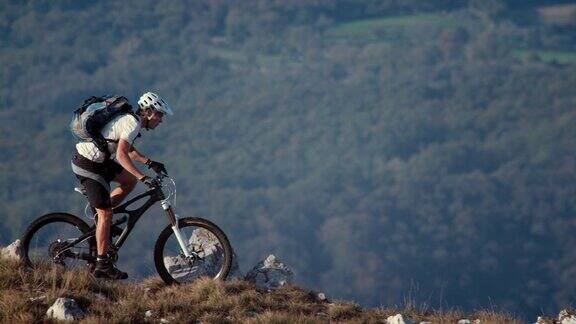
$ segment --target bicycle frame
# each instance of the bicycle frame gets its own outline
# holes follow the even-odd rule
[[[126,228],[124,230],[115,243],[113,243],[115,249],[118,250],[123,244],[135,226],[136,223],[145,212],[156,203],[165,199],[164,194],[160,188],[155,188],[136,196],[116,207],[112,208],[113,215],[126,214],[128,215]],[[136,202],[146,197],[150,197],[143,205],[136,209],[132,210],[128,210],[127,207]],[[111,222],[115,225],[122,224],[127,221],[120,221],[122,222]],[[96,229],[96,225],[93,225],[95,234]],[[169,220],[172,224],[172,219]]]
[[[185,243],[187,238],[183,237],[178,227],[178,219],[175,213],[174,213],[161,188],[157,187],[136,196],[116,207],[112,208],[113,215],[123,214],[127,214],[127,219],[122,219],[112,222],[112,226],[122,224],[128,222],[123,231],[115,242],[111,242],[110,249],[115,253],[120,249],[140,218],[151,206],[160,201],[181,248],[186,257],[190,257],[191,254],[186,247]],[[86,233],[65,245],[57,254],[61,254],[75,245],[88,239],[95,239],[96,225],[93,225],[88,233]],[[150,197],[143,205],[136,209],[130,210],[126,209],[132,204],[145,198]],[[84,254],[76,255],[77,258],[84,259],[88,261],[95,261],[94,256]]]

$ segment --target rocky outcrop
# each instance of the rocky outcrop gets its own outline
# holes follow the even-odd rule
[[[212,276],[216,275],[220,268],[222,263],[223,250],[216,237],[207,230],[199,228],[194,230],[189,240],[189,246],[201,257],[200,261],[191,264],[180,255],[170,256],[164,256],[164,262],[169,273],[175,278],[183,281],[190,280],[202,276]],[[228,280],[233,279],[241,279],[242,275],[239,268],[236,255],[233,250],[233,255],[232,266],[227,278]]]
[[[403,315],[401,314],[395,314],[397,315],[390,316],[387,318],[385,323],[388,324],[412,324],[412,322],[408,319],[404,319]]]
[[[272,290],[293,282],[293,272],[282,263],[278,261],[274,255],[269,255],[266,259],[260,262],[246,274],[245,280],[255,283],[259,288],[267,290]]]
[[[211,265],[218,265],[221,261],[220,259],[222,250],[216,237],[205,229],[199,229],[194,231],[189,240],[191,246],[195,247],[196,251],[202,251],[201,256],[208,260]],[[233,258],[230,272],[229,273],[227,279],[241,279],[243,276],[240,270],[237,260],[237,256],[234,250],[232,248]]]
[[[66,298],[58,298],[52,306],[47,310],[46,315],[49,318],[65,321],[73,321],[78,320],[84,317],[84,312],[79,307],[74,299]]]
[[[566,310],[563,310],[559,313],[558,318],[558,322],[562,324],[576,324],[576,315],[572,314],[568,314],[570,313]]]
[[[18,239],[12,243],[8,246],[0,249],[0,256],[2,257],[20,261],[24,260],[23,259],[23,255],[21,247],[21,243],[19,239]]]

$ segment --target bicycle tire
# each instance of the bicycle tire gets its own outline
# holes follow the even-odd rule
[[[193,217],[179,219],[179,228],[183,229],[194,226],[206,230],[217,238],[223,252],[222,265],[219,271],[211,278],[215,280],[225,280],[230,271],[233,257],[231,246],[227,237],[223,231],[215,224],[205,219]],[[156,270],[164,282],[168,284],[174,284],[187,283],[185,282],[181,282],[172,276],[166,267],[164,260],[164,254],[165,246],[168,240],[174,233],[171,226],[167,226],[160,234],[156,242],[154,252],[154,259]]]
[[[30,267],[36,266],[31,260],[29,255],[30,249],[30,244],[35,235],[44,227],[51,224],[60,222],[69,224],[74,226],[83,234],[84,234],[90,231],[90,227],[81,219],[73,215],[66,213],[52,213],[41,216],[30,224],[24,233],[21,238],[22,250],[25,264]],[[96,243],[94,238],[87,240],[87,241],[91,255],[96,253]],[[85,263],[89,266],[88,262]]]

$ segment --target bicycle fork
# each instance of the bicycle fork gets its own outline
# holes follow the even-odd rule
[[[179,244],[181,249],[186,257],[188,258],[192,256],[188,250],[186,242],[189,241],[185,234],[180,231],[179,226],[179,220],[178,216],[173,211],[168,201],[161,201],[161,205],[166,213],[169,220],[171,224],[171,227]]]

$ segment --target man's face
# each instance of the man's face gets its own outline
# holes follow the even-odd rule
[[[150,109],[148,113],[148,125],[147,125],[149,129],[155,129],[162,121],[163,117],[163,113],[159,112],[155,110]]]

